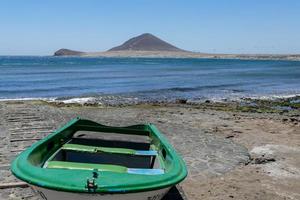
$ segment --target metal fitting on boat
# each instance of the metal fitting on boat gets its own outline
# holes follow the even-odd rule
[[[89,192],[95,192],[97,188],[97,184],[95,182],[95,178],[92,178],[92,180],[88,179],[87,178],[87,183],[86,188],[87,188]]]

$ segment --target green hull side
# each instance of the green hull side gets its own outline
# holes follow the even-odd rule
[[[176,184],[182,181],[187,175],[187,170],[184,161],[180,158],[164,136],[158,130],[154,125],[150,124],[125,127],[112,127],[104,126],[88,120],[77,118],[72,120],[67,124],[50,135],[39,141],[23,152],[12,162],[11,169],[14,175],[20,179],[30,184],[55,190],[64,191],[85,193],[90,192],[86,187],[86,182],[88,178],[92,179],[93,175],[92,170],[74,169],[54,169],[42,168],[42,166],[48,158],[70,139],[75,132],[79,130],[120,133],[124,134],[148,135],[150,136],[157,151],[164,149],[166,154],[163,164],[165,168],[165,174],[159,175],[145,175],[122,173],[118,173],[110,171],[103,171],[99,172],[99,176],[95,181],[97,188],[92,192],[101,193],[124,193],[139,192],[159,189],[168,187]]]

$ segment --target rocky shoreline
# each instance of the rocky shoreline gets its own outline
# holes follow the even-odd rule
[[[59,107],[86,106],[99,107],[97,106],[106,107],[122,107],[139,105],[162,106],[174,106],[178,105],[185,106],[191,106],[197,108],[207,108],[216,110],[229,111],[253,112],[262,113],[281,113],[292,112],[300,109],[300,96],[295,96],[283,98],[284,97],[261,99],[263,98],[242,98],[238,100],[231,100],[223,99],[219,101],[210,100],[192,101],[184,98],[169,100],[147,100],[114,96],[107,96],[99,98],[95,97],[89,97],[75,98],[65,99],[45,100],[41,100],[41,102]]]
[[[94,103],[85,103],[87,104],[38,101],[0,101],[0,184],[17,181],[9,170],[9,164],[16,155],[37,140],[44,137],[74,117],[79,116],[109,125],[120,126],[149,122],[156,124],[169,139],[176,149],[183,157],[187,164],[189,171],[189,176],[180,186],[187,199],[273,199],[300,199],[300,194],[298,190],[300,186],[300,116],[299,97],[273,100],[257,100],[247,99],[237,102],[232,101],[217,102],[207,101],[195,104],[183,99],[179,99],[173,103],[165,102],[153,102],[125,105],[110,105]],[[40,199],[28,188],[21,188],[17,187],[10,189],[0,189],[0,199]]]

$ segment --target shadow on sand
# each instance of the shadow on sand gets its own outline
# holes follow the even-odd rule
[[[170,190],[165,196],[162,200],[187,200],[187,198],[185,194],[184,193],[183,189],[179,186],[175,186],[170,189]]]

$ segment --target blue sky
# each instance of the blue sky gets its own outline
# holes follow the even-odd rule
[[[147,32],[151,33],[181,48],[194,51],[216,53],[300,53],[300,0],[294,0],[80,0],[0,0],[0,55],[48,55],[60,48],[67,48],[85,51],[103,51],[120,44],[131,37]]]

